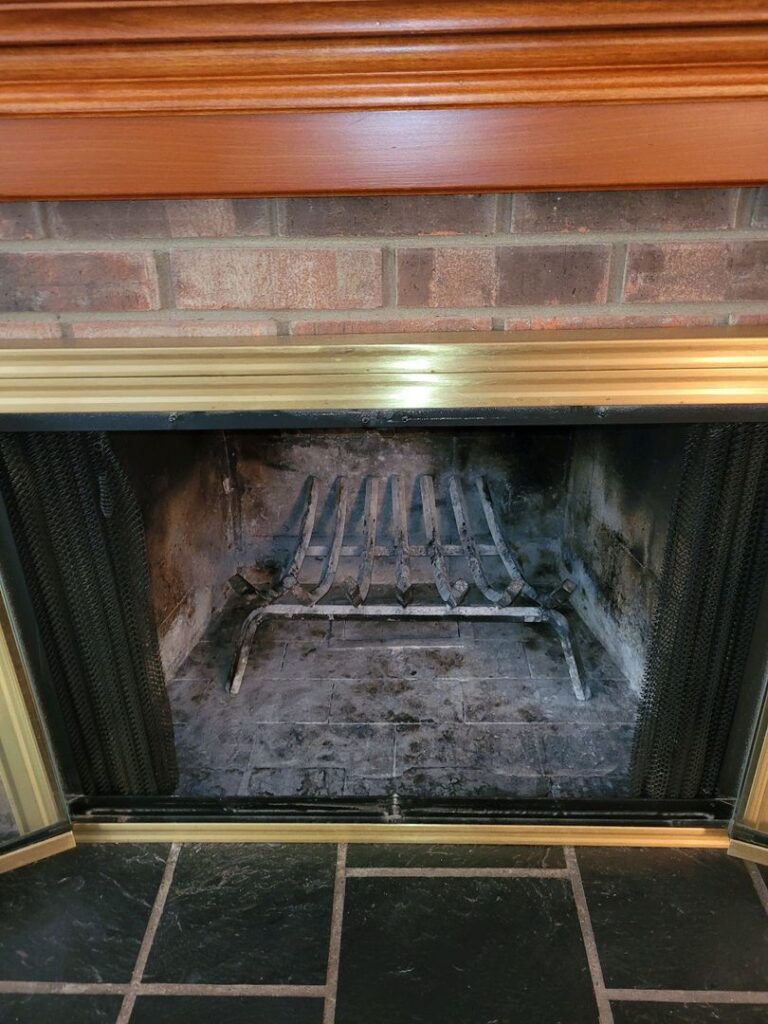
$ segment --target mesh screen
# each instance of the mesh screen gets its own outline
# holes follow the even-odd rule
[[[140,513],[132,490],[103,433],[8,433],[0,435],[0,484],[32,600],[52,680],[84,792],[90,795],[153,795],[173,792],[178,781],[171,714],[151,608],[148,565]]]
[[[632,782],[634,795],[658,799],[714,797],[735,709],[768,565],[768,424],[715,424],[693,426],[687,441],[677,498],[671,522],[633,752]]]

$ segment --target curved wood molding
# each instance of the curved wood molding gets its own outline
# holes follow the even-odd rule
[[[0,193],[9,198],[220,194],[223,184],[194,182],[183,165],[201,160],[196,148],[202,136],[211,174],[222,138],[240,134],[245,142],[239,174],[233,174],[233,154],[227,151],[228,194],[576,187],[758,182],[768,180],[768,161],[752,103],[768,104],[768,5],[724,0],[576,0],[507,2],[339,0],[204,3],[196,0],[19,0],[0,3],[0,116],[6,152],[12,151],[22,180],[30,169],[34,179],[25,191],[1,170]],[[421,112],[442,112],[440,135],[468,130],[473,138],[489,129],[487,114],[495,109],[505,114],[491,126],[501,134],[503,161],[465,146],[460,162],[434,154],[439,173],[425,174],[413,149]],[[297,166],[316,158],[318,129],[304,131],[303,115],[349,115],[322,123],[330,146],[338,147],[338,181],[313,182]],[[50,149],[58,144],[57,124],[64,124],[81,161],[92,149],[95,169],[82,162],[80,183],[58,182]],[[180,164],[180,178],[158,186],[151,168],[156,158],[155,135],[167,131]],[[281,160],[249,177],[245,169],[290,135],[293,165],[286,179],[279,175]],[[103,148],[113,152],[128,117],[146,124],[146,145],[136,152],[130,128],[114,169],[103,159]],[[380,145],[369,137],[367,119],[356,137],[357,116],[373,112],[402,112],[402,120],[388,123]],[[716,114],[705,146],[706,104],[730,103],[726,139],[716,137],[722,123]],[[691,156],[681,165],[675,134],[692,121]],[[400,156],[400,175],[375,171],[393,152]],[[342,164],[357,161],[361,151],[365,174],[345,174]],[[595,153],[588,148],[601,131],[607,143]],[[625,121],[599,113],[600,106],[618,110]],[[195,128],[184,126],[185,118],[210,117]],[[622,156],[618,161],[602,151],[612,142]],[[530,170],[542,162],[542,139],[550,170]],[[557,169],[562,164],[580,167],[576,176]],[[654,132],[653,151],[641,152]],[[518,150],[532,145],[532,160]]]

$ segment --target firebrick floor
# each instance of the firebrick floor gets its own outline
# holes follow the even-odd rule
[[[546,626],[486,621],[426,621],[268,622],[261,627],[239,695],[229,695],[226,684],[243,609],[234,599],[213,623],[170,685],[180,771],[179,795],[351,798],[398,795],[411,798],[500,797],[608,797],[626,794],[627,773],[638,703],[625,678],[574,615],[574,633],[593,695],[589,702],[576,701],[558,641]]]
[[[768,872],[710,850],[384,845],[157,845],[86,846],[0,877],[0,1021],[7,1024],[350,1024],[756,1024],[768,1021]]]

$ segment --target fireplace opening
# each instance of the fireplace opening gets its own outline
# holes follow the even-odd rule
[[[122,431],[105,434],[16,434],[3,437],[0,484],[35,611],[58,723],[54,738],[72,795],[171,796],[182,800],[383,801],[390,809],[403,803],[731,798],[735,791],[733,744],[747,745],[732,726],[742,713],[744,667],[766,571],[768,432],[761,424],[645,425]]]

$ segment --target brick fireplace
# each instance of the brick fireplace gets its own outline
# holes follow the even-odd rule
[[[33,747],[45,767],[32,773],[26,832],[59,827],[71,811],[83,837],[143,821],[152,829],[245,815],[243,827],[334,823],[507,828],[566,820],[609,832],[616,820],[720,845],[729,819],[740,841],[764,842],[766,778],[762,631],[763,487],[768,251],[763,10],[645,4],[445,5],[441,13],[404,4],[137,3],[114,12],[108,4],[24,12],[0,2],[0,123],[11,144],[0,158],[0,375],[5,605],[9,682],[0,696],[25,709],[17,765]],[[422,587],[444,604],[434,622],[417,612]],[[328,615],[314,595],[333,576]]]
[[[511,331],[520,329],[665,327],[765,322],[768,249],[768,194],[764,188],[479,195],[134,201],[6,204],[0,208],[0,328],[5,339],[35,337],[72,343],[82,339],[344,334],[402,331]]]

